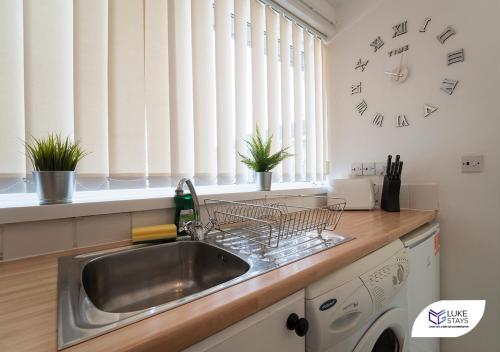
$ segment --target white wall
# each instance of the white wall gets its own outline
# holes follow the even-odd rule
[[[500,13],[500,2],[496,0],[461,1],[453,0],[383,0],[370,12],[354,19],[344,18],[345,26],[339,25],[340,33],[328,47],[329,133],[332,176],[346,176],[350,163],[357,161],[384,161],[387,155],[399,153],[405,162],[403,183],[439,183],[440,222],[442,226],[442,295],[448,299],[487,299],[486,314],[479,326],[472,333],[460,338],[442,340],[444,352],[499,350],[500,342],[498,331],[500,311],[500,103],[500,28],[498,24]],[[393,85],[382,72],[398,66],[399,57],[390,59],[387,52],[405,44],[411,45],[404,59],[411,70],[408,80],[400,86]],[[485,171],[479,174],[462,174],[460,170],[460,157],[471,152],[485,155]],[[353,109],[362,97],[350,95],[350,86],[362,80],[363,95],[370,106],[362,118]],[[439,90],[440,82],[445,77],[461,80],[453,95],[449,96]],[[465,47],[466,61],[447,67],[446,53]],[[436,35],[451,24],[458,33],[443,45],[437,41]],[[392,25],[408,19],[408,33],[392,40]],[[395,116],[405,112],[412,126],[404,128],[394,128]],[[440,110],[424,120],[422,106],[425,102],[438,106]],[[374,112],[385,114],[384,128],[378,128],[370,124]],[[353,69],[358,57],[369,58],[369,63],[364,74]],[[369,44],[379,34],[387,43],[375,54]],[[425,17],[433,17],[425,34],[417,32]],[[343,13],[352,16],[360,12],[344,9]]]

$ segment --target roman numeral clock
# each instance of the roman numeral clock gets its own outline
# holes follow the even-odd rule
[[[378,60],[378,58],[394,60],[398,62],[397,67],[383,72],[384,78],[392,81],[391,85],[397,86],[407,81],[411,68],[405,64],[404,57],[411,52],[410,44],[405,43],[404,39],[411,29],[409,22],[405,20],[392,27],[392,38],[385,38],[381,35],[376,36],[367,44],[372,54],[368,57],[354,58],[354,71],[358,72],[356,76],[357,80],[351,83],[349,93],[354,99],[354,114],[368,121],[375,127],[390,127],[403,128],[408,127],[419,118],[427,119],[438,111],[439,107],[431,101],[423,101],[419,116],[412,116],[404,112],[397,113],[392,116],[385,116],[382,105],[370,101],[364,96],[365,90],[365,84],[363,80],[371,70],[370,60]],[[455,29],[451,26],[436,27],[435,35],[429,33],[432,26],[430,17],[422,20],[415,32],[415,36],[427,36],[437,41],[436,45],[443,48],[443,65],[447,67],[465,62],[465,52],[463,48],[454,47],[452,37],[456,35]],[[444,94],[451,97],[459,85],[459,80],[445,71],[441,77],[431,77],[435,82],[435,88],[436,94]],[[390,40],[395,40],[397,44],[388,49]],[[428,55],[433,55],[430,51]]]

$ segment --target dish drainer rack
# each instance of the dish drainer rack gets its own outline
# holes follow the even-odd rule
[[[283,240],[290,240],[305,237],[321,238],[321,234],[325,230],[332,231],[336,228],[346,204],[345,199],[322,196],[296,195],[273,195],[272,198],[268,198],[244,201],[234,201],[210,199],[206,199],[205,203],[209,218],[214,228],[220,232],[238,236],[259,244],[264,247],[277,248]],[[302,205],[291,205],[298,201],[303,202],[308,201],[321,204],[310,208]]]

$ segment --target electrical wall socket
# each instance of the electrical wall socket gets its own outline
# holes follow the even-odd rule
[[[386,170],[387,166],[386,162],[376,162],[375,165],[375,175],[379,176],[383,176],[386,174]]]
[[[362,163],[351,163],[351,176],[384,176],[386,169],[386,164],[383,162],[366,162]]]
[[[466,156],[462,156],[461,159],[461,163],[462,173],[482,172],[484,168],[484,156],[482,155],[468,155]]]
[[[363,175],[366,176],[374,176],[375,174],[375,163],[373,162],[362,163],[363,171]]]
[[[352,163],[351,166],[351,174],[355,176],[362,176],[363,174],[363,164],[361,163]]]

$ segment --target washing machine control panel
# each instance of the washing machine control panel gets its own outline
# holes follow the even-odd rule
[[[406,248],[401,250],[395,255],[385,262],[378,266],[374,269],[360,276],[361,279],[369,291],[376,309],[381,307],[391,301],[394,296],[398,293],[404,283],[405,283],[409,273],[409,253]]]

